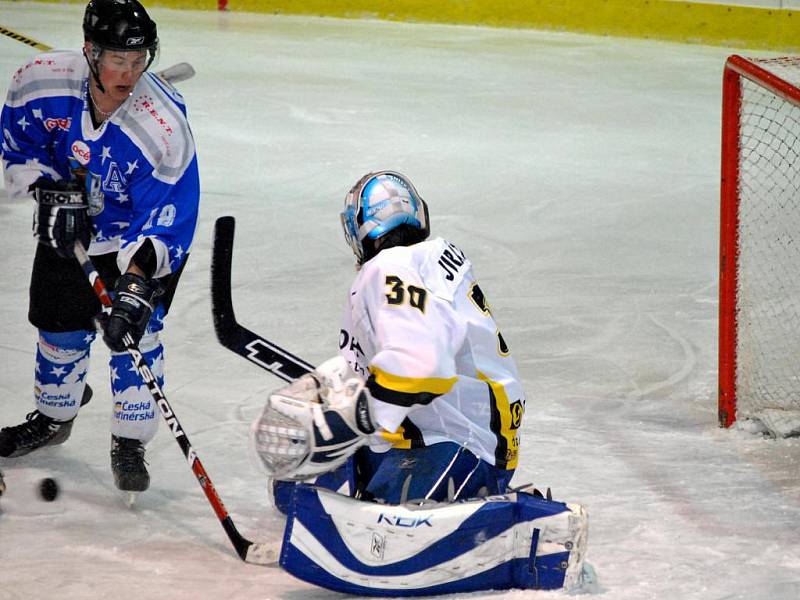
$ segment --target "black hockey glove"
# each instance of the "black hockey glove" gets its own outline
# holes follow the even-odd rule
[[[128,333],[132,337],[134,344],[138,345],[153,311],[155,299],[162,293],[163,288],[156,280],[149,280],[132,273],[127,273],[120,276],[116,284],[115,295],[110,314],[101,321],[104,331],[103,339],[111,350],[117,352],[123,352],[127,349],[123,339]]]
[[[48,178],[39,178],[31,187],[36,201],[33,222],[33,234],[39,243],[54,248],[60,257],[69,258],[75,255],[73,251],[76,240],[80,240],[85,249],[89,247],[92,227],[88,212],[88,204],[85,191],[75,182],[60,181],[56,182]]]

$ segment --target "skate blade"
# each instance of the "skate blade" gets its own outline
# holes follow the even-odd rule
[[[124,501],[128,509],[132,509],[134,506],[140,492],[132,491],[122,491]]]

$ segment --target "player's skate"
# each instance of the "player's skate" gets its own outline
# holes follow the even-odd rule
[[[145,450],[144,446],[139,440],[112,435],[111,456],[111,463],[115,484],[118,489],[128,493],[127,501],[129,505],[133,504],[139,492],[149,489],[150,479],[144,458]]]
[[[0,457],[16,457],[24,455],[42,447],[62,444],[69,438],[75,417],[66,421],[57,421],[35,410],[27,415],[25,423],[0,430]],[[87,404],[92,396],[92,389],[86,384],[80,406]]]

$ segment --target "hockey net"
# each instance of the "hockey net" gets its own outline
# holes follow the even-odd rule
[[[762,431],[781,437],[800,434],[800,56],[769,59],[747,59],[734,55],[727,60],[723,81],[719,358],[719,420],[727,428],[737,421],[748,429]]]

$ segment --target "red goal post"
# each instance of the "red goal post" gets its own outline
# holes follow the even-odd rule
[[[732,55],[726,62],[723,79],[719,310],[719,372],[718,413],[721,427],[730,427],[737,419],[752,424],[758,430],[779,436],[800,435],[800,57],[756,59]]]

